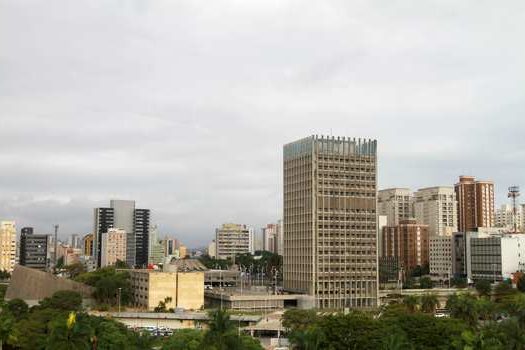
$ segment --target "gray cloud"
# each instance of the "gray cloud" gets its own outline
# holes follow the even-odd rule
[[[34,225],[39,231],[51,232],[53,223],[60,222],[63,234],[91,230],[93,206],[107,205],[110,198],[135,198],[138,206],[151,208],[162,232],[175,235],[192,246],[203,245],[212,237],[215,226],[225,221],[239,221],[259,227],[280,217],[282,204],[281,145],[309,134],[330,134],[377,138],[380,143],[380,187],[452,185],[460,174],[471,174],[496,181],[499,202],[504,203],[506,186],[520,183],[525,173],[522,134],[525,124],[525,46],[522,39],[525,32],[525,4],[518,0],[496,5],[489,1],[322,1],[138,1],[40,1],[0,0],[0,219],[16,219],[19,226]]]

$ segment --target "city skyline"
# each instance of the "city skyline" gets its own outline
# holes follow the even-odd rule
[[[30,226],[38,233],[52,233],[52,224],[60,224],[60,235],[91,232],[92,208],[104,206],[110,198],[131,199],[152,210],[152,222],[158,224],[160,232],[175,236],[190,247],[208,244],[216,227],[225,222],[245,223],[258,229],[282,217],[282,144],[313,134],[366,137],[378,140],[378,188],[452,186],[461,174],[495,182],[496,206],[505,205],[508,186],[518,185],[525,174],[520,132],[525,125],[525,93],[522,87],[525,80],[525,48],[521,37],[525,24],[520,19],[525,3],[513,0],[506,7],[472,1],[457,3],[412,4],[402,12],[394,6],[376,6],[366,3],[348,5],[334,0],[299,7],[290,2],[239,2],[198,3],[194,1],[171,3],[161,1],[94,4],[88,1],[24,4],[18,1],[0,0],[0,60],[2,64],[0,86],[0,123],[1,219],[17,221],[17,227]]]

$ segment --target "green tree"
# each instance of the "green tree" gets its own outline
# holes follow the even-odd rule
[[[14,325],[9,343],[15,347],[25,350],[45,349],[50,331],[49,328],[49,323],[54,320],[60,317],[65,317],[66,313],[62,310],[48,309],[36,309],[31,312],[30,317],[20,320]]]
[[[0,350],[2,350],[4,344],[8,341],[12,331],[15,321],[14,317],[8,312],[1,312],[0,315]]]
[[[524,273],[520,273],[519,277],[517,281],[517,289],[521,292],[525,293],[525,275]]]
[[[85,266],[81,263],[73,263],[75,264],[68,265],[64,267],[68,276],[73,279],[81,274],[86,272]]]
[[[492,320],[495,318],[496,308],[496,304],[493,302],[487,297],[480,297],[476,302],[476,306],[475,306],[480,318],[486,321]]]
[[[426,313],[434,313],[437,307],[439,307],[439,301],[436,295],[434,294],[426,294],[422,296],[421,297],[421,310]]]
[[[71,312],[67,318],[59,318],[50,322],[50,334],[47,340],[46,350],[89,350],[91,347],[91,342],[92,330],[87,322],[77,322],[77,316],[75,312]]]
[[[159,313],[163,313],[168,312],[167,304],[171,303],[172,302],[172,298],[171,297],[167,297],[163,300],[159,301],[159,302],[158,306],[154,308],[154,312]],[[173,310],[172,308],[171,310]]]
[[[302,330],[306,329],[307,327],[316,322],[318,318],[316,310],[287,309],[284,313],[281,318],[282,326],[289,331]]]
[[[382,349],[385,350],[406,350],[413,349],[413,345],[409,342],[404,334],[399,332],[397,332],[386,336],[383,340],[383,344]]]
[[[193,329],[183,329],[173,332],[175,333],[165,341],[162,346],[162,350],[200,350],[203,342],[204,332],[199,330]]]
[[[417,309],[419,302],[419,298],[416,296],[412,295],[408,295],[403,298],[403,304],[410,313],[413,313],[417,311]]]
[[[82,296],[78,292],[65,290],[55,292],[50,298],[46,298],[39,302],[41,308],[49,308],[62,310],[67,311],[80,311],[82,307]]]
[[[460,319],[464,321],[469,325],[473,327],[477,325],[478,320],[478,316],[477,299],[473,296],[469,294],[459,294],[461,295],[454,294],[448,298],[446,306],[450,311],[452,317]]]
[[[24,300],[20,299],[12,299],[6,303],[5,308],[13,315],[16,320],[19,320],[23,318],[27,315],[29,308],[27,304]]]
[[[496,302],[498,302],[509,296],[511,296],[517,293],[518,293],[518,291],[512,287],[512,284],[508,282],[504,281],[497,284],[494,290],[494,294]]]
[[[458,288],[466,288],[468,285],[467,279],[465,278],[456,278],[456,277],[451,279],[451,286]]]
[[[479,280],[475,282],[475,286],[476,290],[480,296],[490,296],[492,289],[490,281],[486,280]]]
[[[423,289],[429,289],[433,288],[433,283],[430,277],[421,277],[419,281],[420,288]]]

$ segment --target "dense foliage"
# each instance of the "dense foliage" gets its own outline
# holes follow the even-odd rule
[[[433,294],[425,294],[419,297],[411,295],[405,296],[400,303],[387,306],[378,313],[365,313],[353,311],[347,314],[338,313],[332,314],[320,314],[310,310],[287,310],[281,319],[295,350],[340,349],[427,349],[488,350],[525,349],[525,294],[514,288],[507,282],[500,283],[494,289],[493,299],[490,298],[491,286],[483,282],[477,284],[478,296],[467,293],[452,295],[446,305],[451,317],[435,317],[434,312],[439,305],[438,298]]]
[[[25,302],[19,299],[15,299],[1,305],[0,322],[0,339],[4,349],[25,349],[30,350],[51,349],[56,350],[67,349],[152,349],[153,343],[148,348],[142,347],[149,336],[134,333],[118,322],[106,318],[91,316],[82,311],[82,299],[78,293],[67,291],[56,292],[52,297],[43,300],[36,306],[29,308]]]
[[[144,350],[158,349],[169,350],[257,350],[263,349],[258,341],[247,335],[240,333],[226,312],[222,311],[212,312],[209,327],[206,331],[187,329],[175,332],[172,336],[164,338],[153,337],[145,331],[139,332],[132,331],[120,323],[107,318],[92,316],[82,311],[81,298],[77,292],[57,292],[50,298],[46,298],[37,306],[30,308],[21,299],[15,299],[1,305],[0,320],[0,348],[8,349],[37,350],[88,350],[92,349],[107,350],[117,349]]]
[[[114,266],[99,269],[95,271],[81,274],[76,277],[75,280],[86,284],[95,287],[95,291],[94,296],[98,303],[107,306],[116,306],[118,303],[120,288],[120,302],[123,306],[128,305],[131,301],[131,290],[129,278],[130,278],[129,273],[125,271],[118,271]]]

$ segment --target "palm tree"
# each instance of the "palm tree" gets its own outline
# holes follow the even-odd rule
[[[423,312],[428,313],[434,313],[436,308],[440,305],[437,296],[434,294],[426,294],[421,297],[421,308]]]
[[[211,346],[212,345],[218,350],[224,350],[232,348],[239,344],[232,344],[232,333],[234,333],[235,329],[234,325],[230,318],[229,314],[224,310],[218,309],[220,310],[213,311],[209,313],[211,319],[209,324],[209,328],[205,335],[204,339],[203,344]]]
[[[410,295],[406,295],[403,300],[403,304],[407,309],[408,311],[412,313],[416,312],[418,304],[418,297],[416,296]]]
[[[79,324],[76,319],[76,313],[71,311],[65,323],[63,319],[58,320],[51,325],[51,333],[47,341],[46,349],[53,350],[81,350],[83,349],[88,350],[91,348],[90,343],[90,339],[92,331],[90,327],[86,324]]]
[[[390,335],[385,339],[383,347],[383,350],[403,350],[412,349],[412,344],[408,343],[406,338],[403,334],[397,333],[395,333]]]
[[[471,326],[476,326],[478,320],[478,316],[477,299],[473,296],[469,294],[465,294],[459,295],[454,294],[448,298],[446,306],[450,311],[451,316],[455,318],[461,319],[468,323]]]

